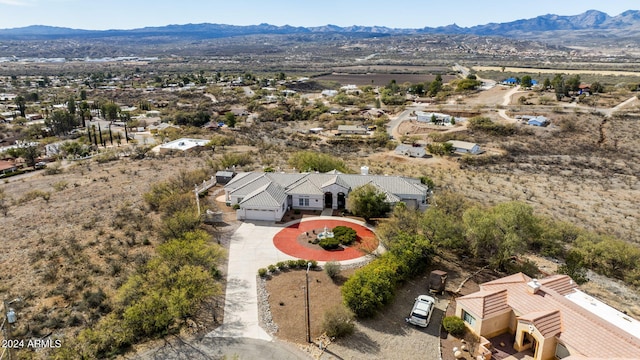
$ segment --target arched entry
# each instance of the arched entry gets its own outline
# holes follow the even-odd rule
[[[337,208],[340,209],[345,209],[346,203],[346,195],[343,193],[341,192],[337,194]]]
[[[327,192],[325,193],[324,208],[332,208],[333,206],[333,195],[331,192]]]

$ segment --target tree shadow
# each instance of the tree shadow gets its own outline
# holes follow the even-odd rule
[[[379,353],[381,349],[379,344],[372,339],[365,333],[357,330],[351,335],[342,339],[335,340],[337,344],[354,349],[363,354],[372,355]]]

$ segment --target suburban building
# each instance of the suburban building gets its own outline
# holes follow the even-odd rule
[[[418,122],[422,122],[445,123],[451,123],[452,116],[446,114],[429,112],[420,111],[416,111],[416,119]]]
[[[364,166],[361,174],[344,174],[334,170],[328,173],[269,173],[253,172],[239,173],[224,187],[226,200],[229,205],[238,205],[237,218],[241,220],[257,220],[280,221],[287,209],[316,210],[322,210],[326,208],[337,209],[344,209],[350,192],[354,189],[367,184],[371,184],[386,195],[387,202],[394,204],[404,201],[409,207],[424,209],[427,205],[428,187],[422,184],[419,179],[397,176],[368,175],[367,170]]]
[[[477,154],[481,153],[481,150],[478,144],[474,143],[467,142],[465,141],[451,140],[447,142],[450,143],[453,147],[455,152],[460,153],[464,153]]]
[[[176,140],[163,144],[159,146],[159,150],[160,154],[168,153],[175,151],[192,151],[196,149],[204,147],[210,141],[205,139],[180,138]]]
[[[640,352],[640,322],[620,312],[579,290],[576,283],[567,275],[553,275],[540,280],[533,279],[521,273],[519,273],[479,285],[480,291],[456,299],[456,315],[462,319],[469,330],[481,337],[481,354],[486,360],[491,358],[492,349],[503,346],[506,336],[515,351],[523,352],[537,360],[564,359],[568,360],[609,359],[637,359]]]
[[[4,175],[5,174],[14,172],[17,170],[17,166],[15,162],[4,160],[0,160],[0,175]]]
[[[422,158],[427,157],[426,151],[424,147],[420,146],[420,147],[409,146],[411,145],[399,144],[395,149],[395,153],[399,155],[402,155],[410,157],[418,158]]]
[[[357,125],[339,125],[338,128],[338,133],[341,134],[364,135],[366,135],[368,131],[366,127]]]

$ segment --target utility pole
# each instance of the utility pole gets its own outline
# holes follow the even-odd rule
[[[307,342],[311,344],[310,321],[310,308],[309,287],[309,270],[311,266],[311,262],[308,262],[307,266],[306,275],[306,288],[305,286],[306,294],[305,298],[306,318],[306,326]]]

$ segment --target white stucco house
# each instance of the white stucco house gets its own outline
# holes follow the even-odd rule
[[[253,220],[280,221],[287,209],[314,210],[321,210],[327,208],[344,210],[349,193],[354,189],[367,184],[371,184],[386,195],[387,201],[392,204],[400,202],[406,203],[409,207],[423,209],[427,206],[428,187],[421,183],[419,179],[397,176],[390,176],[359,174],[344,174],[334,170],[328,173],[272,173],[252,172],[238,173],[224,188],[226,201],[230,206],[238,204],[237,215],[238,220]]]

